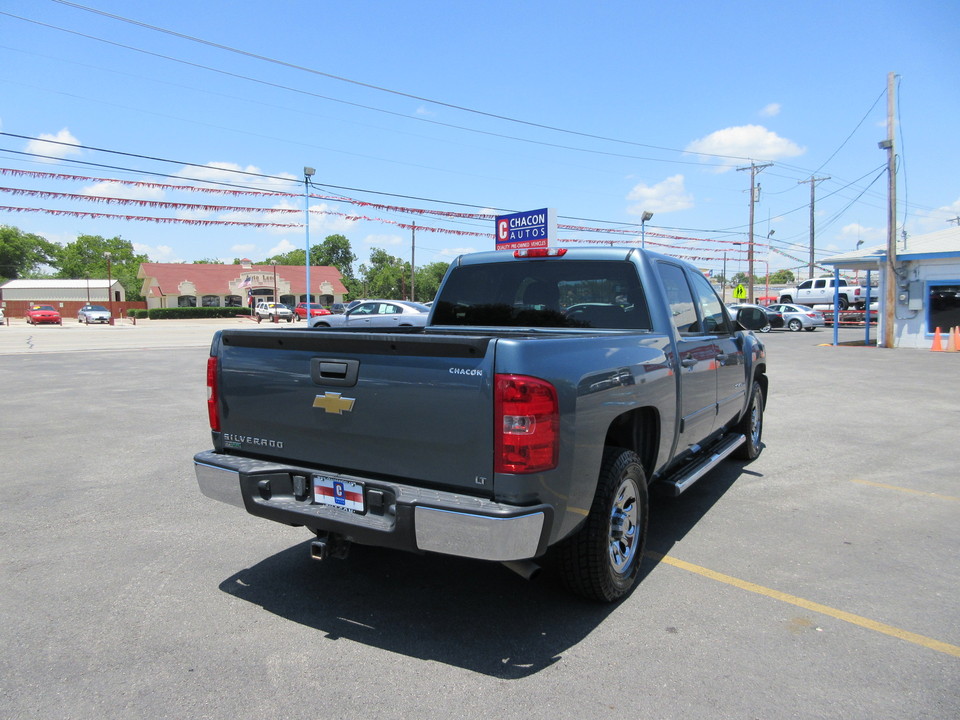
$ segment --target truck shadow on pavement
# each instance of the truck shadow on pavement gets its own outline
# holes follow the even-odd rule
[[[310,558],[310,534],[307,539],[225,579],[219,586],[224,593],[260,606],[278,616],[321,632],[325,640],[345,639],[417,659],[443,663],[502,679],[519,679],[533,675],[561,660],[564,653],[579,643],[632,596],[610,606],[587,601],[566,592],[549,560],[538,578],[528,582],[498,564],[437,555],[419,555],[354,545],[347,559],[316,561]],[[663,555],[701,519],[742,473],[740,464],[727,463],[678,499],[653,497],[647,550]],[[640,580],[654,570],[658,562],[645,556]],[[337,651],[318,645],[318,653],[325,655]]]

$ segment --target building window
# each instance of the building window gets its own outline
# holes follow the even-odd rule
[[[292,295],[280,295],[280,303],[286,305],[293,306],[297,304],[296,296]]]
[[[241,296],[235,295],[229,295],[225,297],[224,307],[242,307],[242,300]]]
[[[955,326],[960,326],[960,282],[953,282],[949,284],[930,284],[928,300],[928,319],[927,332],[932,334],[937,327],[944,331]]]
[[[178,297],[178,307],[197,307],[197,300],[196,296],[190,295],[182,295]]]
[[[201,302],[203,307],[221,307],[220,297],[216,295],[204,295]]]

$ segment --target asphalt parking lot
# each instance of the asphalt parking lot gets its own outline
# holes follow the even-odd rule
[[[239,321],[150,321],[133,326],[0,326],[0,454],[4,497],[0,512],[0,716],[12,718],[587,718],[611,715],[645,718],[946,718],[960,716],[960,354],[828,346],[833,331],[767,333],[770,386],[762,456],[751,464],[729,462],[677,499],[655,499],[643,582],[616,606],[596,606],[565,594],[549,570],[530,583],[495,564],[354,547],[346,561],[310,560],[308,531],[263,521],[199,494],[190,458],[208,445],[203,363],[214,328]],[[843,329],[842,340],[860,340],[864,331]]]

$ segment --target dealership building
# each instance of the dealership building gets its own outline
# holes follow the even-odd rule
[[[960,325],[960,226],[927,234],[908,237],[905,244],[896,249],[897,284],[894,290],[894,339],[896,347],[929,348],[938,328],[943,332]],[[884,272],[887,256],[886,246],[873,247],[822,260],[821,264],[844,270],[876,273],[881,279],[879,299],[882,309],[885,299]],[[886,313],[882,310],[880,317],[882,323]]]
[[[240,264],[225,265],[217,264],[142,263],[137,277],[143,281],[141,292],[149,308],[198,307],[246,307],[261,301],[278,302],[291,305],[307,301],[306,270],[304,266],[282,265],[252,265],[249,260],[242,260]],[[346,291],[340,272],[333,266],[310,266],[311,302],[327,305],[342,301]]]

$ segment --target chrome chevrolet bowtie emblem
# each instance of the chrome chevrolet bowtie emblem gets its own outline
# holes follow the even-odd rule
[[[340,393],[327,392],[323,395],[317,395],[313,403],[313,407],[323,409],[328,413],[336,414],[340,415],[346,412],[352,411],[355,401],[353,398],[343,398]]]

